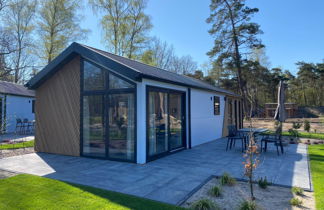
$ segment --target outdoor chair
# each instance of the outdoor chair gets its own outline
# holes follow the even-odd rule
[[[227,151],[229,146],[230,150],[233,147],[235,147],[235,143],[237,140],[241,141],[242,148],[242,152],[244,152],[244,149],[246,149],[247,140],[248,136],[243,132],[238,132],[235,126],[236,125],[230,125],[228,127],[228,131],[227,142],[226,151]]]
[[[24,118],[23,121],[22,130],[22,134],[26,134],[27,132],[29,122],[27,118]]]
[[[275,147],[276,146],[277,153],[279,156],[279,145],[280,147],[282,155],[284,151],[283,150],[283,146],[282,141],[279,135],[275,134],[277,135],[266,134],[262,134],[261,145],[261,153],[262,151],[266,152],[267,151],[267,147],[268,143],[274,143]],[[263,146],[264,143],[264,148]]]

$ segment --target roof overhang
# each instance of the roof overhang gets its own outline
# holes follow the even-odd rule
[[[59,55],[28,82],[25,86],[31,89],[36,89],[44,82],[53,75],[63,66],[71,60],[77,56],[81,56],[81,57],[89,60],[102,66],[108,67],[112,70],[134,81],[140,81],[144,78],[150,79],[163,82],[168,83],[174,84],[186,87],[199,89],[212,92],[220,93],[224,95],[235,97],[242,97],[238,95],[229,91],[220,91],[213,88],[205,88],[197,86],[185,84],[185,83],[174,81],[169,80],[144,74],[122,63],[112,59],[97,51],[92,50],[91,48],[74,42]]]
[[[106,57],[87,48],[79,44],[74,42],[58,56],[29,81],[25,86],[31,89],[36,89],[45,81],[58,71],[61,67],[78,55],[82,57],[105,66],[109,66],[110,69],[115,70],[119,73],[133,80],[137,81],[141,81],[141,73],[135,71],[126,66],[121,64]]]

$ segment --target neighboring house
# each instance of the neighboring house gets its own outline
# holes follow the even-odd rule
[[[16,119],[19,118],[22,120],[27,119],[30,121],[34,120],[35,91],[29,90],[22,85],[4,81],[0,81],[0,119],[1,133],[10,133],[15,132],[16,124]]]
[[[77,43],[73,43],[55,59],[26,84],[29,88],[36,90],[36,139],[35,150],[41,152],[78,156],[94,157],[114,160],[144,163],[180,150],[193,147],[219,138],[227,134],[227,124],[236,124],[238,128],[242,126],[242,105],[240,96],[196,79],[177,74]]]

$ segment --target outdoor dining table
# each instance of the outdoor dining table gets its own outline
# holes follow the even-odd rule
[[[268,131],[268,129],[264,128],[241,128],[243,129],[239,129],[238,132],[244,133],[244,135],[246,135],[250,132],[252,132],[254,137],[255,142],[257,142],[258,139],[256,137],[258,134],[263,133]]]
[[[266,132],[269,130],[265,128],[241,128],[243,129],[239,129],[238,132],[249,132],[251,131],[255,134],[264,133],[262,132]]]

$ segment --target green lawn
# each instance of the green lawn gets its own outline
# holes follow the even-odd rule
[[[324,133],[314,133],[302,132],[298,132],[298,136],[301,138],[308,138],[315,139],[324,140]],[[283,134],[281,135],[286,136],[293,136],[292,134],[286,131],[281,133]],[[272,131],[269,131],[264,133],[273,134],[276,132]]]
[[[33,147],[34,145],[34,140],[30,141],[27,141],[22,143],[21,141],[21,143],[9,144],[0,144],[0,150],[9,149],[16,149],[20,148]]]
[[[324,133],[315,133],[301,132],[297,132],[299,133],[299,137],[302,138],[306,138],[319,139],[324,140]],[[283,132],[283,135],[286,136],[290,136],[292,135],[288,132]]]
[[[164,209],[182,209],[178,207],[166,204],[132,196],[114,192],[108,191],[86,186],[73,184],[46,178],[30,175],[21,174],[16,176],[0,180],[0,209],[79,209],[138,209],[142,210],[147,209],[157,210]]]
[[[310,166],[312,175],[312,179],[314,188],[316,204],[316,209],[324,209],[324,158],[324,145],[310,145],[309,148]]]

